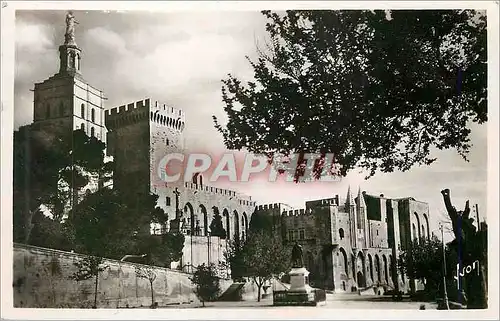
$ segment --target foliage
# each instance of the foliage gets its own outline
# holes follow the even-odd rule
[[[443,278],[443,257],[442,242],[434,235],[429,239],[422,238],[419,240],[414,240],[410,248],[402,251],[398,261],[399,267],[408,277],[420,280],[426,284],[425,291],[436,291]],[[450,257],[448,249],[446,252],[448,258]]]
[[[86,257],[75,262],[74,264],[78,270],[69,278],[76,280],[76,282],[91,279],[93,276],[95,279],[94,302],[93,308],[97,308],[97,301],[98,285],[99,273],[110,267],[103,265],[104,261],[103,257],[93,256],[86,256]]]
[[[147,254],[146,259],[146,264],[170,268],[170,263],[178,261],[182,258],[182,256],[185,239],[184,234],[169,232],[162,235],[141,235],[137,237],[137,246],[136,253]]]
[[[233,280],[240,280],[245,274],[245,269],[243,252],[245,239],[240,239],[236,234],[234,238],[227,243],[227,247],[224,253],[225,263],[228,264],[231,271],[231,276]]]
[[[206,302],[213,301],[217,299],[220,292],[220,288],[219,279],[217,275],[217,270],[214,264],[207,265],[203,264],[198,266],[196,270],[190,279],[196,287],[195,292],[198,297],[202,303],[204,307]]]
[[[252,215],[249,224],[249,233],[255,232],[255,233],[259,232],[263,232],[272,233],[272,230],[275,225],[272,216],[260,211],[255,211]]]
[[[137,194],[133,200],[129,199],[127,195],[121,193],[117,190],[103,188],[94,193],[87,195],[76,207],[75,211],[76,215],[70,216],[68,223],[74,231],[76,247],[79,252],[111,258],[120,259],[122,256],[138,249],[140,240],[148,240],[149,234],[149,226],[153,215],[159,214],[156,206],[157,196],[149,194]]]
[[[255,75],[253,80],[245,82],[230,74],[223,81],[222,93],[228,120],[227,126],[222,126],[214,115],[215,126],[223,136],[226,146],[231,149],[247,149],[251,152],[273,156],[294,153],[333,153],[342,175],[356,167],[367,169],[372,176],[377,171],[409,170],[414,165],[430,164],[436,160],[431,157],[431,148],[454,149],[465,159],[470,147],[468,122],[487,122],[487,81],[486,16],[472,10],[393,10],[389,12],[378,10],[288,11],[283,14],[266,11],[262,13],[269,19],[266,28],[270,39],[265,49],[259,49],[260,58],[250,62]]]
[[[136,276],[139,278],[147,279],[150,284],[151,296],[151,308],[155,307],[154,295],[154,291],[153,284],[157,277],[156,273],[152,268],[143,266],[136,266],[135,268]]]
[[[30,126],[25,126],[14,133],[14,241],[35,244],[29,240],[33,224],[32,220],[33,216],[40,208],[42,204],[51,212],[53,221],[57,223],[62,222],[71,207],[77,200],[76,195],[83,187],[87,185],[94,174],[100,177],[101,182],[105,182],[110,176],[111,163],[104,163],[104,144],[93,137],[88,137],[81,129],[67,134],[53,134],[37,130]]]
[[[238,246],[232,245],[226,253],[226,260],[231,263],[231,268],[238,272],[238,276],[244,276],[252,278],[258,288],[258,302],[261,298],[261,290],[263,285],[273,277],[289,271],[290,265],[290,249],[284,247],[279,237],[276,237],[264,231],[258,232],[249,232],[248,237],[242,245]]]
[[[226,235],[226,231],[223,226],[222,219],[221,215],[217,212],[216,212],[212,221],[210,224],[210,231],[211,236],[217,236],[223,239],[225,239],[227,234]]]
[[[29,244],[47,248],[53,248],[65,251],[69,251],[73,249],[74,240],[72,232],[67,226],[45,215],[39,210],[33,214],[32,221],[33,227],[30,234]]]

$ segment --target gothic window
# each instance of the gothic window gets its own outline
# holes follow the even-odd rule
[[[170,140],[166,139],[166,145],[169,146],[169,141]]]
[[[299,233],[299,239],[303,240],[305,238],[305,234],[304,230],[300,230]]]
[[[376,233],[377,237],[379,234],[379,230],[377,230]]]
[[[344,238],[344,231],[341,227],[339,230],[339,236],[341,240]]]
[[[85,131],[85,125],[83,124],[81,124],[80,129],[83,131]]]
[[[166,197],[166,206],[170,206],[171,202],[171,201],[170,197]]]
[[[93,107],[91,110],[91,121],[94,122],[95,122],[95,110]]]
[[[95,133],[94,131],[94,127],[91,127],[91,137],[94,137]]]
[[[81,118],[85,119],[85,106],[82,102],[81,107]]]

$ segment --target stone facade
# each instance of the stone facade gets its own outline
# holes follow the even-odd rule
[[[159,196],[158,205],[168,214],[169,223],[164,226],[152,226],[152,233],[161,234],[173,229],[188,236],[193,236],[193,242],[189,241],[189,246],[185,249],[181,266],[188,268],[204,263],[218,263],[223,260],[223,256],[208,260],[207,249],[205,242],[210,233],[210,224],[216,214],[221,215],[224,228],[227,234],[227,239],[232,239],[236,236],[245,237],[250,219],[256,204],[250,197],[231,190],[217,188],[206,184],[201,174],[194,175],[188,182],[184,182],[182,174],[178,182],[168,183],[160,179],[158,168],[163,157],[175,153],[186,155],[183,132],[186,126],[184,113],[180,110],[175,109],[148,98],[144,100],[106,110],[106,126],[108,130],[108,152],[114,159],[115,164],[114,175],[114,187],[124,190],[137,191],[146,190]],[[175,219],[178,223],[175,227],[170,225]],[[206,258],[207,260],[197,259],[192,262],[191,258]],[[177,205],[180,212],[175,211]],[[220,243],[215,241],[210,244]],[[226,245],[224,240],[224,250]]]
[[[396,261],[401,251],[411,246],[411,240],[421,237],[429,238],[429,209],[427,204],[410,198],[398,199],[387,199],[383,195],[373,196],[360,191],[355,198],[349,187],[346,199],[341,199],[338,195],[332,198],[306,202],[305,209],[291,209],[283,204],[274,204],[258,206],[256,211],[273,217],[274,228],[286,243],[291,244],[297,242],[302,245],[304,254],[304,264],[311,273],[309,279],[313,286],[333,289],[338,292],[349,292],[374,288],[376,293],[394,289],[406,292],[421,289],[422,285],[415,280],[409,280],[398,271]],[[415,227],[420,226],[420,231]]]

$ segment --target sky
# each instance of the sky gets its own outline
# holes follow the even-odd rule
[[[256,45],[263,43],[266,36],[265,27],[266,19],[258,12],[179,12],[173,13],[74,11],[78,24],[76,28],[76,42],[82,50],[82,75],[91,85],[105,91],[107,109],[150,97],[168,105],[184,110],[186,117],[185,142],[190,151],[206,150],[216,154],[226,152],[221,135],[213,127],[212,114],[224,123],[226,118],[221,97],[221,80],[229,73],[246,80],[251,80],[253,72],[245,56],[256,57]],[[467,163],[453,150],[432,152],[438,159],[432,166],[416,167],[404,173],[378,174],[366,181],[364,172],[354,171],[340,181],[327,183],[271,183],[262,178],[240,183],[218,182],[217,186],[233,189],[251,196],[259,204],[282,202],[301,209],[307,200],[346,195],[349,185],[356,193],[358,188],[370,194],[396,198],[411,197],[430,204],[431,230],[437,233],[437,223],[447,217],[440,190],[450,188],[453,203],[459,210],[463,209],[466,200],[478,205],[481,219],[486,215],[487,153],[487,125],[472,125],[471,141],[473,145]],[[63,43],[65,27],[65,11],[17,11],[16,16],[16,40],[14,129],[33,121],[33,93],[34,83],[43,81],[57,72],[59,65],[58,46]]]

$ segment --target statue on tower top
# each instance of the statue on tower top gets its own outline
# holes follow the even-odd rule
[[[74,35],[75,29],[75,24],[78,24],[77,20],[76,22],[72,11],[68,11],[66,15],[66,26],[65,41],[64,45],[75,45],[75,33]]]

